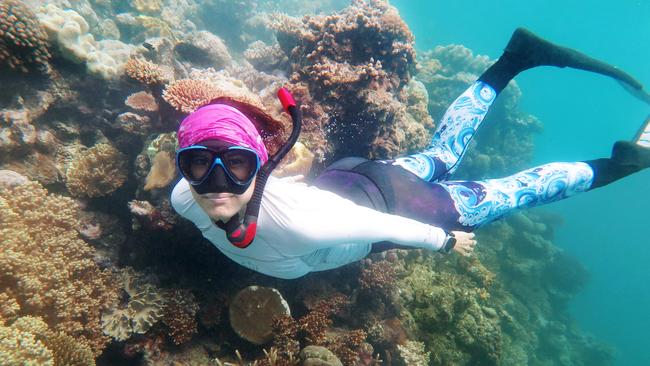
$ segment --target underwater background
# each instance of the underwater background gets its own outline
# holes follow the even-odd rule
[[[650,342],[645,332],[650,326],[650,271],[650,236],[645,230],[650,220],[650,171],[645,171],[610,186],[542,208],[562,215],[565,223],[558,228],[555,243],[573,253],[587,268],[591,275],[590,283],[572,302],[572,312],[583,328],[615,346],[617,350],[616,365],[635,365],[650,364]],[[496,57],[503,48],[503,42],[517,26],[526,27],[557,43],[572,47],[626,70],[645,85],[650,84],[650,22],[650,3],[643,1],[517,1],[498,0],[465,2],[447,1],[393,1],[415,34],[417,48],[428,48],[434,45],[454,43],[463,44],[478,53]],[[614,81],[592,74],[569,69],[537,68],[515,78],[523,90],[522,109],[539,117],[544,123],[543,132],[536,136],[534,164],[556,161],[586,160],[609,156],[612,141],[633,137],[641,122],[650,115],[650,109],[648,105],[632,97]]]
[[[173,212],[168,198],[178,178],[173,159],[179,118],[212,100],[231,96],[271,115],[274,123],[257,125],[272,153],[289,133],[289,121],[274,96],[279,86],[287,87],[302,105],[304,124],[300,141],[274,174],[281,176],[304,174],[310,179],[337,158],[354,155],[385,159],[424,149],[446,106],[496,59],[516,27],[525,26],[541,36],[621,67],[646,85],[650,84],[650,4],[639,1],[457,1],[135,0],[1,0],[0,17],[0,364],[85,365],[415,365],[650,365],[650,315],[648,208],[650,201],[650,169],[603,188],[552,205],[518,213],[480,229],[477,253],[469,258],[412,250],[395,250],[371,255],[359,263],[289,281],[267,277],[233,263],[202,237],[199,229]],[[631,138],[650,110],[607,77],[570,69],[536,68],[517,77],[499,96],[455,178],[474,179],[503,176],[542,163],[607,157],[614,140]]]

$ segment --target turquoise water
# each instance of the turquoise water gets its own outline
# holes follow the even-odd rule
[[[650,365],[650,343],[647,332],[650,327],[650,267],[650,236],[648,232],[650,197],[650,170],[612,185],[544,208],[562,214],[566,222],[558,231],[556,243],[579,258],[592,273],[590,285],[573,302],[573,314],[583,329],[617,348],[616,365]],[[650,86],[650,1],[563,1],[555,0],[523,2],[514,0],[460,2],[456,1],[438,2],[401,0],[393,2],[416,36],[417,47],[422,50],[453,43],[465,45],[477,53],[497,58],[513,30],[518,26],[524,26],[555,42],[576,48],[618,66],[632,74],[646,86]],[[544,132],[538,136],[534,164],[556,161],[584,160],[608,156],[613,140],[630,138],[650,111],[649,106],[633,98],[613,81],[597,75],[573,70],[539,67],[516,78],[523,91],[522,109],[539,117],[544,124]]]

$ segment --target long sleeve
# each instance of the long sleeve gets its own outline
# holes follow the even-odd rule
[[[283,201],[294,209],[283,209],[283,204],[272,205],[279,207],[278,211],[270,209],[271,214],[276,216],[277,221],[284,223],[284,229],[292,232],[299,242],[304,243],[312,249],[321,249],[342,244],[379,242],[388,241],[403,245],[432,250],[439,250],[444,244],[446,233],[442,229],[404,217],[380,212],[375,210],[358,205],[333,193],[316,188],[294,183],[285,183],[281,189],[274,184],[274,192],[280,192]]]

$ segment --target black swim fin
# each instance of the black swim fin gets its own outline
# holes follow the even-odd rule
[[[530,31],[524,28],[517,28],[513,34],[504,51],[515,55],[531,67],[546,65],[550,66],[574,68],[602,74],[608,76],[625,83],[635,89],[639,90],[643,89],[643,85],[630,75],[614,66],[598,60],[571,48],[560,46],[550,42],[536,35]]]
[[[484,73],[479,79],[489,84],[498,91],[502,90],[512,78],[522,71],[539,66],[554,66],[563,68],[568,67],[597,73],[611,77],[625,85],[627,90],[644,100],[649,96],[643,89],[643,85],[629,74],[613,66],[570,48],[557,45],[538,36],[524,28],[517,28],[513,33],[502,55],[497,62]]]
[[[644,147],[632,141],[618,141],[613,145],[612,155],[612,159],[621,165],[633,167],[636,169],[641,170],[650,167],[650,147]]]

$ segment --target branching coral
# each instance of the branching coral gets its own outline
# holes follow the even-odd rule
[[[150,87],[164,84],[168,81],[161,67],[149,61],[136,58],[130,58],[125,65],[125,72],[127,76],[141,83]]]
[[[47,35],[42,29],[35,14],[21,1],[15,0],[8,0],[0,2],[0,64],[6,64],[12,69],[16,69],[24,72],[28,72],[30,67],[47,68],[50,56],[47,46]]]
[[[177,110],[186,113],[192,113],[201,106],[207,104],[212,100],[219,96],[219,91],[213,85],[206,81],[202,80],[183,79],[174,82],[167,87],[163,94],[164,100]]]
[[[395,288],[397,283],[396,271],[393,264],[386,260],[382,261],[374,262],[363,268],[359,277],[359,288],[370,291],[375,291],[378,293],[386,295],[390,293]]]
[[[82,197],[97,197],[106,195],[111,193],[120,187],[126,181],[126,157],[111,145],[105,143],[101,143],[84,151],[76,156],[70,164],[66,172],[66,185],[70,193],[75,196]]]
[[[14,298],[20,309],[17,314],[41,316],[53,331],[63,332],[76,338],[77,342],[89,345],[95,354],[99,353],[109,340],[100,333],[100,312],[116,300],[116,282],[110,273],[99,269],[93,260],[94,250],[78,237],[77,203],[68,198],[49,194],[37,183],[31,182],[17,186],[0,189],[0,233],[3,249],[0,253],[0,272],[4,274],[0,280],[0,289]]]
[[[180,345],[188,342],[197,331],[196,313],[199,307],[192,293],[187,290],[174,289],[166,292],[165,295],[166,300],[162,320],[165,325],[169,328],[169,336],[176,345]]]

